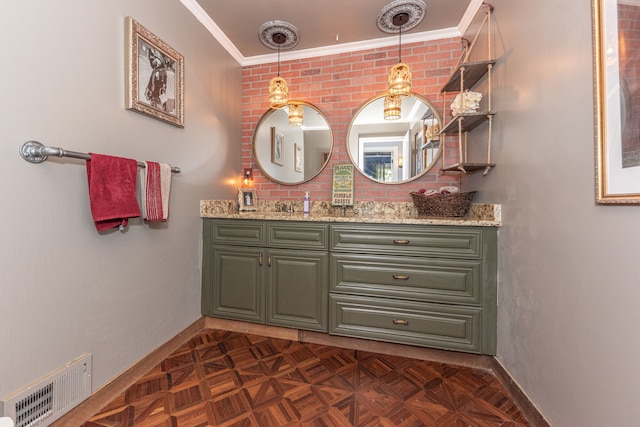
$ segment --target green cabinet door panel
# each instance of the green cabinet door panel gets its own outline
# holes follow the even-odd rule
[[[318,250],[328,250],[328,240],[329,228],[327,224],[311,223],[304,223],[285,221],[280,221],[276,222],[269,222],[267,228],[267,243],[268,247],[288,248],[292,249],[296,248]]]
[[[230,220],[219,220],[217,221],[212,221],[211,228],[211,241],[217,244],[246,245],[262,246],[266,244],[266,223],[262,221]]]
[[[264,250],[260,248],[246,247],[217,246],[213,250],[212,310],[210,314],[222,317],[257,322],[264,322],[265,318],[264,301],[264,267],[260,264],[264,257]]]
[[[268,254],[269,264],[267,270],[266,293],[267,315],[266,323],[272,325],[293,327],[310,330],[327,332],[328,302],[328,253],[315,251],[301,251],[277,249],[270,249]]]

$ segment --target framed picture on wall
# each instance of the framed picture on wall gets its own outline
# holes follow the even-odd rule
[[[328,152],[322,152],[321,155],[321,164],[320,166],[322,167],[328,162],[330,153]]]
[[[416,152],[415,161],[416,166],[415,170],[416,174],[421,173],[424,169],[425,165],[425,161],[423,145],[424,141],[423,137],[423,133],[424,132],[420,131],[415,134],[414,139],[414,144]]]
[[[303,172],[304,170],[304,161],[303,146],[299,143],[294,143],[294,168],[296,172]]]
[[[640,204],[640,64],[637,60],[640,49],[640,27],[638,19],[640,15],[640,6],[637,2],[608,0],[593,0],[593,29],[596,94],[595,98],[596,126],[596,202],[600,204]]]
[[[252,188],[238,188],[238,193],[239,211],[258,211],[257,202],[257,197],[256,190]]]
[[[271,127],[271,162],[280,166],[284,165],[283,153],[284,139],[284,135],[275,127]]]
[[[131,17],[126,17],[125,21],[126,43],[126,88],[125,105],[126,109],[132,110],[166,122],[178,127],[184,127],[184,60],[183,56],[141,25]]]

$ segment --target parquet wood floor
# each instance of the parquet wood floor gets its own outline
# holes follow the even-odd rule
[[[194,427],[217,426],[391,426],[484,427],[488,426],[519,427],[530,426],[493,374],[481,370],[401,357],[226,331],[205,330],[189,341],[82,425],[82,427]]]

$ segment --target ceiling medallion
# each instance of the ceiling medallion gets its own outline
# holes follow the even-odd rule
[[[259,39],[265,46],[275,50],[279,49],[284,50],[290,49],[296,46],[299,40],[299,33],[297,28],[293,25],[287,22],[278,20],[274,20],[265,23],[260,26],[258,30]],[[274,35],[278,34],[284,35],[285,40],[281,45],[274,40]]]
[[[419,24],[425,16],[426,10],[426,3],[422,0],[395,0],[384,7],[379,14],[377,20],[377,25],[380,30],[386,33],[397,33],[400,31],[400,27],[394,24],[394,17],[400,14],[408,14],[408,20],[401,26],[403,32],[410,30]]]

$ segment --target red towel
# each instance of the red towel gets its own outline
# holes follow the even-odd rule
[[[128,218],[139,217],[140,213],[136,193],[137,161],[135,160],[91,153],[91,160],[86,161],[90,203],[93,218],[98,231],[102,231],[117,227],[124,228],[128,223]]]

